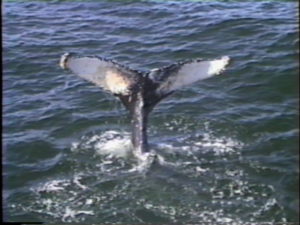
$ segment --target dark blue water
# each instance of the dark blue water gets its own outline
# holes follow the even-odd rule
[[[141,223],[174,223],[227,222],[239,224],[266,222],[298,222],[299,185],[298,120],[299,87],[298,82],[299,65],[298,6],[296,2],[199,2],[191,1],[67,2],[7,2],[3,4],[3,135],[4,221],[40,221],[48,223],[70,222],[75,223]],[[98,88],[59,68],[58,63],[60,56],[65,52],[76,52],[82,55],[98,55],[112,59],[136,69],[147,70],[181,60],[198,58],[211,59],[226,55],[232,57],[232,62],[224,74],[182,89],[160,103],[152,113],[149,124],[150,147],[158,156],[158,162],[152,165],[138,164],[131,157],[130,140],[130,122],[128,114],[118,100]]]

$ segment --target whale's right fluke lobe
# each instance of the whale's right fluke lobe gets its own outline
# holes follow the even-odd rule
[[[170,93],[180,88],[194,83],[198,81],[206,79],[219,74],[224,71],[229,62],[229,56],[223,56],[222,58],[208,61],[206,60],[199,59],[182,62],[177,63],[161,68],[154,69],[149,72],[149,78],[154,82],[158,84],[156,91],[157,93],[162,95]]]
[[[194,60],[176,63],[162,68],[154,69],[146,73],[142,73],[119,64],[113,61],[98,57],[87,56],[85,57],[79,57],[73,54],[67,53],[60,58],[60,66],[64,69],[69,69],[75,74],[95,84],[103,89],[108,91],[116,96],[118,96],[124,105],[129,111],[131,116],[132,130],[132,143],[135,153],[141,154],[148,151],[147,138],[147,122],[148,116],[151,111],[158,102],[178,89],[182,87],[213,76],[221,73],[229,63],[229,57],[225,56],[219,59],[211,60],[202,60],[198,59]]]

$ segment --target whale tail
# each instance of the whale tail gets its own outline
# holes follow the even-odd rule
[[[208,61],[199,59],[180,62],[161,68],[154,69],[147,72],[141,72],[122,65],[114,61],[105,59],[100,57],[90,56],[79,57],[72,53],[65,53],[60,60],[60,66],[64,69],[69,69],[75,74],[91,82],[114,95],[119,97],[121,101],[131,114],[132,132],[132,145],[136,153],[148,152],[147,141],[147,124],[148,116],[151,111],[158,102],[178,89],[182,87],[219,74],[224,71],[229,62],[229,57],[225,56],[219,59],[212,60]]]

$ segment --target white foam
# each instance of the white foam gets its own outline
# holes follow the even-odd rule
[[[65,209],[64,215],[62,217],[62,221],[65,222],[70,222],[66,219],[68,218],[73,219],[75,218],[75,216],[82,214],[90,215],[94,215],[94,212],[90,210],[74,210],[67,206]]]
[[[79,181],[81,177],[80,175],[75,175],[73,181],[77,186],[84,190],[88,189],[86,188],[88,187],[80,183],[80,181]]]
[[[103,143],[101,142],[97,143],[95,146],[96,149],[99,154],[109,155],[126,158],[128,155],[130,151],[131,145],[130,140],[126,139],[115,139],[113,140],[108,140]]]
[[[43,186],[37,188],[37,191],[40,192],[55,192],[59,191],[64,190],[67,185],[68,185],[68,181],[63,179],[61,180],[54,180],[46,182]]]
[[[94,204],[92,203],[94,202],[93,199],[86,199],[86,200],[85,204],[88,205]]]
[[[136,159],[137,157],[138,163],[138,164],[132,168],[129,172],[140,171],[138,172],[143,172],[148,170],[158,155],[155,154],[157,153],[151,152],[146,152],[148,153],[144,153],[140,154],[140,153],[135,154]]]
[[[209,170],[207,169],[202,168],[199,166],[196,167],[196,172],[201,173],[207,172]]]
[[[163,154],[167,153],[168,154],[183,154],[187,156],[192,156],[193,160],[198,161],[194,156],[195,152],[201,151],[203,153],[212,153],[216,156],[235,155],[239,156],[241,147],[243,147],[243,143],[231,137],[221,136],[216,136],[209,131],[201,135],[201,138],[193,138],[192,140],[183,138],[179,141],[180,138],[177,138],[177,143],[174,140],[173,143],[164,143],[162,142],[156,145],[159,150],[159,152],[163,152]],[[179,142],[179,147],[178,145]]]
[[[75,152],[77,150],[80,148],[90,148],[95,149],[96,153],[100,155],[103,155],[111,157],[123,158],[127,158],[130,153],[132,148],[129,133],[125,132],[119,132],[111,130],[110,130],[98,135],[94,135],[90,137],[84,137],[82,141],[79,143],[74,141],[71,145],[71,151]]]
[[[204,135],[202,140],[194,143],[195,145],[204,149],[207,149],[204,151],[212,151],[216,155],[230,154],[237,153],[236,150],[236,149],[241,147],[242,145],[242,143],[229,137],[215,137],[212,135],[208,133],[204,134]]]

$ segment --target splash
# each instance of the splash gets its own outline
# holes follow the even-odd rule
[[[74,210],[69,207],[66,207],[65,211],[62,217],[62,222],[69,222],[73,220],[74,220],[74,218],[78,215],[82,214],[89,215],[94,215],[93,211],[83,210]]]
[[[110,156],[125,158],[129,156],[131,152],[131,144],[130,139],[128,134],[126,132],[123,136],[119,133],[115,131],[108,131],[98,137],[97,143],[95,144],[95,148],[98,154],[107,155],[112,155]]]
[[[80,151],[80,148],[91,149],[99,156],[104,156],[101,159],[101,166],[103,169],[103,166],[107,168],[108,165],[115,165],[114,162],[119,158],[123,164],[130,161],[132,167],[128,172],[133,172],[137,171],[140,172],[147,171],[150,167],[154,161],[158,159],[157,153],[153,150],[146,153],[135,153],[132,148],[130,137],[130,134],[126,132],[121,132],[110,130],[98,135],[94,135],[90,137],[84,137],[82,141],[73,143],[71,148],[73,152]],[[163,161],[163,157],[159,156],[160,161]]]
[[[149,222],[147,215],[158,218],[167,218],[168,223],[176,223],[201,221],[215,223],[235,223],[242,224],[246,221],[262,221],[266,214],[275,213],[276,221],[286,221],[284,217],[280,217],[282,209],[275,197],[275,191],[272,186],[253,182],[248,177],[247,171],[242,167],[236,165],[235,161],[241,159],[241,149],[244,145],[239,140],[229,137],[216,135],[208,129],[203,133],[190,136],[186,135],[167,141],[162,140],[157,144],[151,144],[151,152],[138,156],[134,161],[130,141],[130,137],[128,133],[110,130],[99,134],[86,135],[78,142],[72,143],[70,154],[68,158],[72,163],[72,175],[44,181],[31,189],[28,205],[17,204],[11,205],[12,210],[36,214],[48,221],[77,223],[95,221],[93,217],[102,222],[120,223],[126,221],[133,223],[144,223]],[[156,196],[163,196],[163,200],[158,199]]]
[[[88,136],[84,136],[80,142],[73,142],[72,144],[71,151],[75,152],[80,149],[90,149],[95,150],[96,153],[100,155],[107,156],[110,158],[126,158],[130,156],[132,147],[131,146],[129,133],[125,132],[121,132],[110,130],[99,135],[97,134],[90,137]]]

